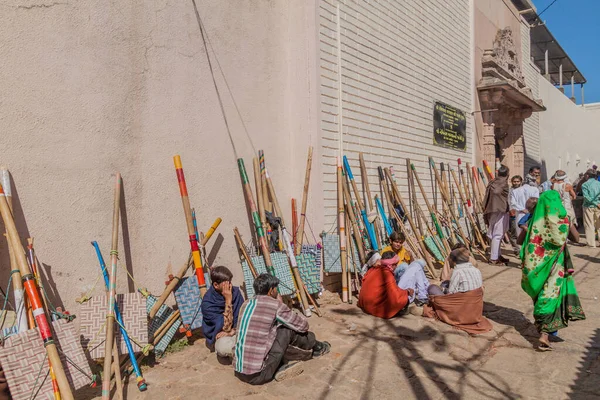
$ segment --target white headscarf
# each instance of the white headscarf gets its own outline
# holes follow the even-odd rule
[[[381,259],[381,255],[377,252],[375,252],[367,262],[362,266],[361,273],[364,276],[369,268],[373,266],[378,261]]]

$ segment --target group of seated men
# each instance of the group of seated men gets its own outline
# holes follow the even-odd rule
[[[203,332],[208,346],[213,347],[219,358],[233,362],[235,374],[240,380],[253,385],[261,385],[274,379],[279,381],[303,372],[302,361],[319,357],[330,352],[330,343],[316,340],[315,334],[310,332],[307,320],[284,304],[278,292],[279,279],[269,274],[258,275],[252,285],[256,296],[244,302],[240,289],[232,286],[231,280],[233,276],[230,270],[222,265],[211,269],[211,286],[202,299],[201,308],[203,320]]]
[[[381,255],[375,251],[368,254],[367,261],[362,270],[363,280],[358,305],[365,313],[386,319],[405,314],[411,304],[423,307],[422,315],[438,319],[471,333],[482,333],[491,330],[491,324],[483,316],[483,282],[481,273],[467,248],[461,244],[455,245],[450,253],[442,271],[441,285],[431,285],[424,272],[425,260],[413,260],[409,252],[404,246],[405,238],[403,234],[395,232],[390,235],[389,246],[383,249]]]
[[[244,382],[255,385],[263,384],[274,379],[279,381],[303,372],[302,361],[319,357],[329,352],[331,347],[328,342],[317,340],[314,333],[310,332],[307,320],[284,304],[278,292],[279,279],[269,274],[258,275],[253,284],[255,296],[245,302],[239,287],[232,286],[232,272],[224,266],[211,267],[211,286],[204,296],[201,305],[203,321],[203,332],[208,346],[214,349],[220,359],[233,363],[235,376]],[[410,304],[423,307],[423,315],[436,318],[472,333],[482,333],[491,330],[489,322],[482,316],[483,304],[482,276],[480,271],[476,268],[468,250],[463,245],[457,245],[450,254],[442,272],[442,282],[440,286],[431,284],[424,273],[425,260],[414,260],[404,245],[405,237],[400,233],[393,233],[390,237],[390,245],[383,249],[381,254],[371,251],[363,268],[363,279],[358,305],[365,313],[387,319],[404,314]]]

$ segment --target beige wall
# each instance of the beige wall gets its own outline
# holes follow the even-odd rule
[[[523,58],[524,52],[522,49],[522,20],[514,6],[509,0],[474,0],[474,46],[473,51],[474,73],[473,90],[475,94],[474,110],[481,111],[481,106],[479,102],[476,88],[482,77],[482,57],[485,50],[493,48],[493,44],[498,30],[510,27],[513,33],[513,40],[517,49],[517,54],[521,55],[520,59],[523,72],[527,76],[524,60],[529,60],[529,56]],[[483,158],[483,122],[481,112],[476,112],[474,116],[475,128],[476,132],[474,140],[474,146],[475,160],[477,165],[481,166]],[[528,53],[529,47],[527,46],[526,52]]]
[[[551,176],[559,168],[565,170],[572,180],[591,166],[586,160],[600,162],[600,145],[598,141],[600,134],[600,108],[596,105],[590,105],[583,107],[576,105],[541,75],[539,75],[539,84],[540,96],[543,100],[548,110],[540,115],[540,130],[542,162],[547,176]],[[576,162],[578,156],[580,161]]]
[[[402,190],[406,189],[406,158],[410,158],[416,165],[427,191],[431,191],[427,156],[434,156],[437,161],[452,162],[454,166],[459,157],[468,162],[472,157],[472,137],[471,96],[472,91],[470,38],[471,30],[471,4],[468,0],[404,1],[379,0],[367,2],[354,0],[322,0],[320,4],[320,54],[323,166],[326,230],[335,230],[336,200],[335,162],[341,145],[359,182],[358,153],[364,152],[372,194],[379,193],[377,166],[393,167]],[[465,111],[467,118],[467,148],[465,152],[433,146],[433,108],[436,100],[446,103]],[[339,135],[340,113],[339,102],[340,92],[342,99],[343,135]],[[338,37],[341,44],[341,51],[338,55]],[[338,3],[340,23],[338,27]]]
[[[200,230],[206,229],[218,215],[224,219],[218,233],[224,237],[219,248],[213,246],[222,240],[213,240],[207,248],[218,262],[232,267],[239,284],[241,273],[231,228],[238,225],[245,239],[250,240],[250,229],[234,154],[226,133],[191,2],[133,2],[81,0],[76,2],[2,1],[0,60],[0,100],[2,104],[0,162],[11,169],[16,187],[16,215],[23,239],[34,235],[39,258],[46,266],[63,302],[77,313],[73,300],[90,287],[100,271],[90,241],[98,240],[108,261],[110,242],[114,172],[119,171],[123,174],[126,217],[120,243],[120,265],[129,267],[138,283],[127,288],[125,271],[118,272],[119,292],[145,286],[155,293],[161,292],[168,270],[176,271],[187,257],[189,246],[172,157],[181,153],[192,205],[197,209]],[[318,132],[318,77],[316,67],[316,7],[314,1],[293,2],[197,0],[201,15],[255,149],[264,149],[279,199],[288,216],[291,196],[301,197],[307,148],[312,142],[316,150],[311,193],[321,193]],[[251,169],[253,150],[214,59],[213,63],[237,150]],[[308,217],[313,226],[322,226],[322,196],[310,195]],[[9,268],[5,241],[0,242],[1,282],[6,285]]]

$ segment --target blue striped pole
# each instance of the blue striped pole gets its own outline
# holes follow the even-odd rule
[[[376,204],[384,224],[388,236],[392,234],[393,230],[384,209],[382,204],[378,196],[375,196]]]

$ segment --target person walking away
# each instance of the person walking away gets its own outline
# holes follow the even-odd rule
[[[567,245],[567,239],[569,231],[569,221],[566,210],[563,205],[558,192],[551,190],[541,194],[529,224],[521,254],[522,266],[522,275],[521,284],[522,288],[534,301],[533,315],[536,328],[540,334],[538,349],[542,351],[552,350],[549,340],[549,335],[555,336],[558,330],[567,327],[569,321],[584,320],[585,316],[575,286],[573,275],[566,271],[573,268]]]
[[[596,234],[600,226],[600,183],[597,179],[595,172],[592,170],[588,170],[584,177],[585,181],[582,185],[583,201],[583,215],[586,238],[588,246],[596,249]]]
[[[577,221],[573,206],[572,201],[576,199],[576,195],[573,187],[570,183],[566,182],[567,178],[565,171],[557,170],[555,174],[555,180],[552,189],[558,191],[560,195],[562,203],[566,210],[569,218],[572,225],[577,226]]]
[[[488,225],[487,234],[491,242],[490,264],[506,265],[509,261],[501,255],[501,242],[508,228],[509,194],[508,178],[509,170],[506,166],[501,165],[495,179],[491,180],[486,189],[483,207],[484,207],[484,219]]]
[[[257,276],[253,284],[255,296],[243,304],[241,309],[234,358],[235,375],[244,382],[254,385],[259,385],[269,382],[274,378],[278,381],[303,373],[303,369],[301,361],[319,357],[330,352],[330,343],[317,341],[314,333],[309,331],[309,325],[306,319],[285,305],[278,293],[279,280],[274,276],[265,273]]]

